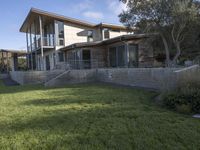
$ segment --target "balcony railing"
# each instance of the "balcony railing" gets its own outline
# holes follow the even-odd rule
[[[47,47],[51,47],[55,46],[54,38],[52,37],[44,37],[42,38],[43,46]],[[28,46],[28,50],[31,51],[31,47],[32,47],[32,51],[36,50],[40,48],[41,48],[41,38],[38,38],[37,40],[30,45]]]

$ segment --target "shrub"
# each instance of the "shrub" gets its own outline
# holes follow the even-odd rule
[[[165,93],[162,99],[163,100],[163,104],[169,108],[174,109],[180,112],[187,113],[191,110],[191,112],[198,113],[200,113],[200,85],[194,83],[184,86],[180,87],[171,92]]]

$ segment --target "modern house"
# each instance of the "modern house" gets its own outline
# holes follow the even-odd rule
[[[94,24],[79,20],[32,8],[29,13],[21,27],[20,32],[26,33],[27,49],[27,55],[28,65],[29,69],[36,70],[48,70],[59,69],[67,66],[73,69],[105,68],[120,67],[150,67],[154,64],[153,54],[153,50],[151,46],[151,35],[139,34],[134,34],[135,29],[129,29],[123,26],[103,23],[98,24]]]

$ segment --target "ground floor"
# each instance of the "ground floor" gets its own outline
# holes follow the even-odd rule
[[[26,52],[21,50],[14,50],[4,49],[0,49],[0,73],[8,73],[10,71],[25,70],[27,69],[26,62]]]
[[[30,69],[37,70],[50,70],[64,68],[68,66],[72,69],[80,69],[103,68],[121,68],[148,67],[152,67],[154,63],[154,52],[151,44],[152,40],[151,38],[145,35],[132,35],[128,36],[122,36],[104,41],[99,42],[81,43],[77,43],[61,48],[44,49],[43,56],[39,51],[28,54],[28,65]]]
[[[114,87],[109,85],[99,84],[88,84],[67,86],[60,88],[45,88],[39,85],[34,85],[10,87],[5,87],[0,83],[0,91],[1,95],[0,100],[0,108],[1,112],[0,119],[0,149],[29,149],[36,150],[41,149],[45,150],[54,149],[74,149],[78,150],[95,149],[124,149],[128,150],[137,149],[146,149],[150,150],[157,149],[199,149],[200,145],[200,121],[189,116],[175,113],[152,103],[156,93],[147,91],[121,87]]]

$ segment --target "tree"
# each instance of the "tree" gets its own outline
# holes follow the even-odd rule
[[[159,33],[163,43],[165,49],[166,61],[166,66],[170,67],[175,65],[178,59],[181,54],[181,45],[185,39],[188,33],[191,29],[190,26],[198,22],[199,18],[199,1],[189,0],[121,0],[122,2],[127,3],[127,10],[122,12],[119,16],[121,22],[128,26],[137,26],[142,29],[144,33],[149,32],[155,32]],[[171,47],[175,47],[176,53],[172,59],[170,57],[170,51]]]

